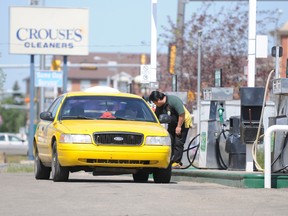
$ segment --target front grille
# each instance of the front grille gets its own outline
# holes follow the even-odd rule
[[[103,145],[121,145],[138,146],[142,144],[143,138],[143,134],[137,133],[123,133],[111,132],[107,132],[105,133],[94,133],[94,141],[96,144]]]
[[[111,164],[135,164],[133,165],[138,164],[140,164],[145,165],[150,164],[149,160],[116,160],[108,159],[110,160],[102,159],[87,159],[87,163],[94,163]]]

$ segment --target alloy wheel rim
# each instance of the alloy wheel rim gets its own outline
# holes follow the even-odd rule
[[[55,166],[56,162],[55,164],[56,159],[55,155],[53,155],[52,160],[52,168],[51,166],[52,170],[52,175],[54,179],[55,173]]]
[[[37,163],[39,159],[38,156],[38,154],[35,155],[34,164],[34,172],[35,176],[38,171],[37,168]]]

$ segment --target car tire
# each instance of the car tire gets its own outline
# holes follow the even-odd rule
[[[44,166],[39,157],[38,151],[39,150],[35,149],[34,164],[34,171],[35,179],[39,179],[48,180],[50,176],[51,168],[49,167]]]
[[[133,178],[134,182],[143,183],[147,182],[149,178],[149,173],[141,170],[141,171],[136,172],[138,173],[133,174]]]
[[[153,174],[153,178],[155,183],[170,183],[172,173],[171,164],[165,169],[158,169],[154,170]]]
[[[54,141],[52,151],[52,160],[51,164],[52,172],[52,178],[54,182],[67,181],[69,177],[69,169],[65,167],[62,167],[59,162],[58,158],[57,147],[56,141]]]

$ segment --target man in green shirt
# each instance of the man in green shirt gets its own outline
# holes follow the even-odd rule
[[[190,114],[183,104],[182,100],[178,97],[173,95],[165,95],[164,93],[157,91],[152,91],[148,99],[153,102],[156,106],[155,114],[159,118],[160,114],[167,114],[171,116],[171,121],[168,125],[168,131],[170,135],[171,139],[172,147],[172,155],[171,160],[172,164],[172,168],[179,168],[183,165],[181,161],[186,140],[189,128],[192,126],[192,120]]]

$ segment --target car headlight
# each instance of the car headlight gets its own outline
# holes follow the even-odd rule
[[[63,143],[92,143],[92,141],[90,135],[80,134],[61,134],[60,138],[60,142]]]
[[[156,145],[171,146],[171,141],[170,136],[163,137],[153,136],[148,136],[147,138],[146,136],[146,140],[145,144],[148,145]]]

